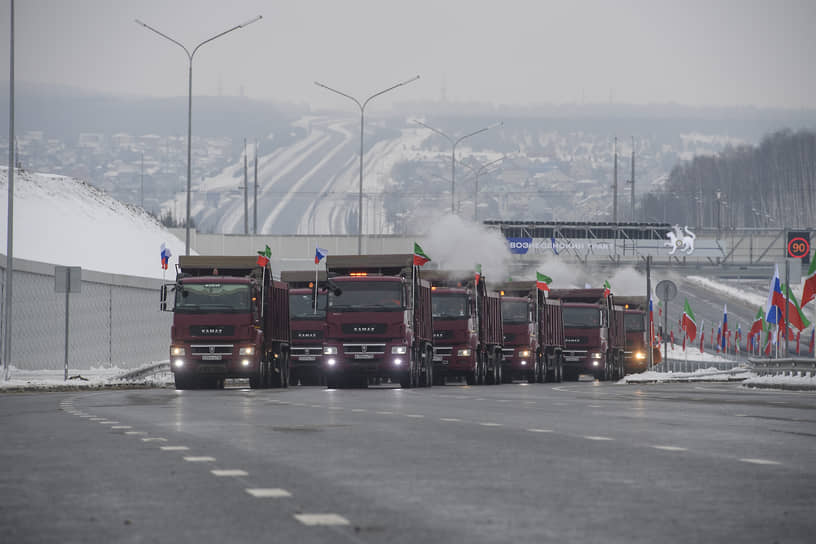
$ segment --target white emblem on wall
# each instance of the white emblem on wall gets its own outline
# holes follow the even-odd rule
[[[689,256],[694,250],[694,243],[696,236],[685,225],[681,231],[680,225],[675,225],[672,231],[665,234],[668,240],[664,242],[664,247],[670,247],[669,255],[674,255],[677,250],[684,252]]]

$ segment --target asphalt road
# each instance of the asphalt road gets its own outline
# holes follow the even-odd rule
[[[560,384],[467,387],[454,385],[424,389],[329,390],[309,387],[274,390],[177,391],[166,389],[74,393],[0,394],[0,540],[11,543],[38,542],[369,542],[408,543],[431,542],[644,542],[811,542],[816,524],[816,393],[753,391],[731,384],[622,385],[576,382]]]

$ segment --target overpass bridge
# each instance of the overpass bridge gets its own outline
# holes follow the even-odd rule
[[[604,269],[622,266],[643,267],[649,255],[655,268],[671,268],[681,273],[704,269],[706,274],[745,277],[768,277],[775,264],[784,262],[790,237],[804,237],[809,244],[814,228],[786,229],[739,228],[729,229],[701,229],[696,231],[661,223],[608,223],[485,221],[482,228],[500,231],[507,241],[508,255],[512,267],[523,268],[540,261],[553,259]],[[216,255],[253,254],[266,245],[270,246],[275,261],[282,270],[313,266],[315,246],[327,249],[330,254],[356,254],[358,239],[357,235],[264,235],[208,234],[191,231],[191,248],[199,254]],[[363,235],[362,250],[366,254],[411,252],[415,241],[425,246],[431,235]],[[810,252],[805,259],[797,259],[805,272],[809,264]],[[184,229],[171,229],[179,238],[184,239]],[[694,248],[688,247],[689,237]]]

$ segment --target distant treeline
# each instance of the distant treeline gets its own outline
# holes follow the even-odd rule
[[[641,216],[644,220],[657,219],[690,226],[714,228],[763,227],[813,227],[816,213],[816,133],[809,131],[795,132],[784,130],[765,136],[758,146],[729,147],[716,156],[699,156],[675,166],[669,176],[663,191],[649,193],[641,201]]]

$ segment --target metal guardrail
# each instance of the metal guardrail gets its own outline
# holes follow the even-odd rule
[[[693,360],[686,360],[683,358],[675,358],[670,356],[668,359],[654,366],[652,369],[657,372],[693,372],[697,370],[713,368],[720,370],[726,371],[744,364],[744,360],[703,361]]]
[[[135,370],[129,371],[111,378],[110,381],[122,381],[140,379],[145,377],[162,373],[170,372],[170,362],[160,362],[144,367]]]
[[[772,375],[807,376],[811,376],[816,377],[816,360],[812,359],[794,358],[789,358],[785,359],[748,359],[753,371],[760,376]]]

